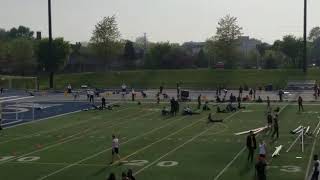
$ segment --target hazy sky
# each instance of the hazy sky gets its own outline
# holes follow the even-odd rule
[[[62,36],[67,40],[72,42],[89,40],[95,24],[105,16],[116,14],[122,38],[132,40],[146,32],[150,41],[168,41],[172,42],[199,41],[203,41],[215,34],[218,19],[227,14],[238,17],[239,24],[243,27],[244,34],[248,35],[267,42],[272,42],[286,34],[291,34],[302,36],[303,10],[303,0],[52,0],[53,22],[53,36]],[[0,0],[0,27],[8,29],[14,26],[23,25],[31,27],[35,31],[42,31],[44,36],[47,36],[47,0]],[[320,0],[308,0],[309,10],[309,23],[308,28],[320,25]]]

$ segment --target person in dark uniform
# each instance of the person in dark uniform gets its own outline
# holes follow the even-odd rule
[[[198,109],[202,108],[201,107],[201,94],[200,94],[197,99],[198,103]]]
[[[304,111],[303,106],[302,102],[303,104],[303,100],[301,96],[299,96],[298,101],[299,109],[299,113],[301,110]]]
[[[279,95],[278,93],[280,102],[284,101],[283,100],[283,94],[284,94],[283,90],[279,90]]]
[[[319,174],[319,164],[320,166],[319,162],[320,163],[318,159],[318,155],[314,155],[313,159],[314,161],[313,170],[311,178],[311,180],[318,180]]]
[[[278,114],[276,114],[273,122],[273,130],[272,137],[273,139],[275,134],[276,135],[276,139],[280,138],[279,137],[279,131],[278,118]]]
[[[102,109],[105,109],[106,107],[106,100],[103,96],[101,100],[102,104],[101,105]]]
[[[0,94],[3,94],[3,90],[4,90],[1,86],[0,90]]]
[[[258,180],[266,180],[266,167],[267,165],[264,158],[263,157],[259,157],[258,161],[255,166],[255,178]]]
[[[170,101],[170,108],[171,106],[170,112],[173,117],[175,114],[175,100],[173,97]]]
[[[159,89],[160,94],[164,93],[163,92],[163,85],[162,83]]]
[[[253,160],[254,152],[257,146],[256,143],[256,139],[254,134],[253,131],[250,131],[250,133],[247,137],[247,141],[246,144],[248,151],[248,159],[246,160],[253,162]]]

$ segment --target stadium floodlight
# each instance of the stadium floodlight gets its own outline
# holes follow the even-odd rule
[[[303,72],[306,73],[307,71],[307,0],[304,0],[304,24],[303,29],[304,27],[304,33],[303,37],[304,41],[303,54]]]
[[[49,59],[47,60],[51,61],[53,60],[52,55],[52,24],[51,7],[51,0],[48,0],[48,23],[49,29],[48,27],[49,31],[49,38],[48,53],[48,57]],[[50,78],[49,82],[50,88],[53,88],[53,79],[54,73],[52,69],[50,67]]]

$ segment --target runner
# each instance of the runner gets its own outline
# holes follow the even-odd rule
[[[314,161],[314,165],[312,175],[311,180],[318,180],[319,174],[319,169],[320,161],[318,159],[318,155],[314,155],[314,159],[313,157]]]
[[[105,109],[106,107],[106,101],[105,97],[102,97],[101,101],[102,101],[101,107],[103,108],[101,109]]]
[[[201,93],[198,97],[197,102],[198,100],[198,109],[202,108],[201,107]]]
[[[301,110],[304,111],[303,104],[303,100],[301,96],[300,95],[298,99],[299,113]]]
[[[120,164],[121,159],[119,153],[119,139],[114,135],[112,135],[112,160],[110,164],[113,164],[114,162],[114,158],[116,155]]]
[[[272,120],[273,118],[271,113],[269,110],[267,117],[267,122],[268,128],[271,132],[272,126]]]

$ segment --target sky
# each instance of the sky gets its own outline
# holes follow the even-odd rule
[[[146,33],[149,40],[154,42],[165,41],[180,43],[191,41],[203,41],[215,35],[217,24],[220,18],[228,14],[237,17],[239,25],[243,28],[243,34],[270,43],[288,34],[292,34],[298,36],[302,36],[303,30],[303,0],[52,0],[53,37],[63,37],[68,41],[73,42],[78,42],[89,41],[95,24],[105,16],[109,16],[116,15],[119,28],[121,34],[121,38],[125,39],[134,40],[138,37]],[[22,25],[30,27],[34,31],[41,31],[44,37],[48,35],[47,0],[0,0],[0,28],[9,29],[16,26]],[[315,26],[320,26],[320,0],[308,0],[308,30]]]

